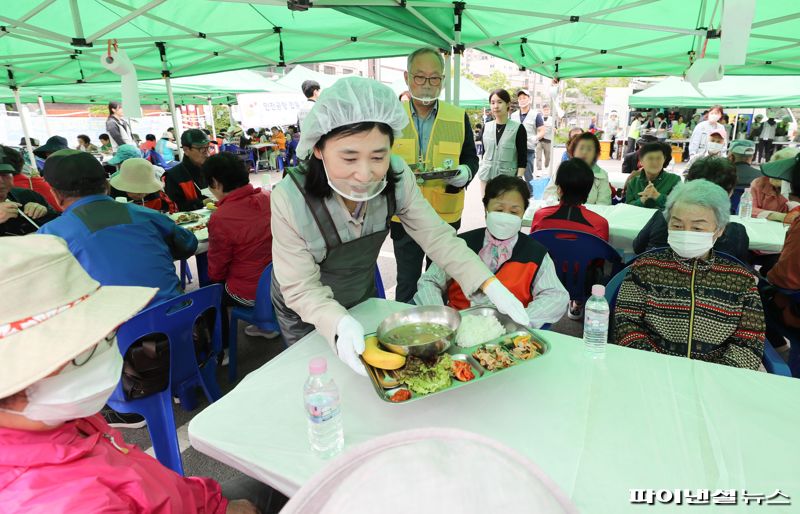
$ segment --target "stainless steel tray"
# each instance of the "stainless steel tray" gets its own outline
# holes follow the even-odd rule
[[[470,364],[475,378],[467,382],[462,382],[452,377],[450,386],[435,392],[423,395],[418,395],[412,392],[410,399],[400,402],[391,402],[392,396],[402,389],[408,389],[404,384],[396,385],[384,383],[384,375],[393,376],[393,372],[386,372],[371,366],[362,360],[367,370],[369,378],[378,397],[387,403],[405,404],[488,379],[507,370],[538,361],[549,354],[550,346],[546,341],[523,326],[516,323],[510,318],[491,307],[474,307],[460,311],[461,316],[471,315],[494,315],[507,331],[504,335],[471,347],[461,347],[454,344],[445,352],[454,360],[462,360]],[[513,365],[506,368],[490,371],[483,366],[473,357],[473,353],[482,347],[499,345],[508,348],[512,338],[522,334],[531,335],[531,339],[543,347],[540,356],[527,360],[518,359],[511,353]]]

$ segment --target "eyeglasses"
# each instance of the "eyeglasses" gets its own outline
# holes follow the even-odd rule
[[[72,364],[76,367],[84,366],[94,355],[97,351],[100,345],[112,346],[116,336],[117,330],[115,329],[106,336],[105,336],[104,340],[93,346],[72,359]]]
[[[208,153],[209,151],[209,145],[204,145],[206,146],[192,146],[191,148],[198,151],[202,153]]]
[[[426,84],[426,82],[435,87],[440,85],[443,78],[442,76],[437,76],[427,77],[419,75],[414,75],[413,78],[414,83],[419,86],[422,86]]]

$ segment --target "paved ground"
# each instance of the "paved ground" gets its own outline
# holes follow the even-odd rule
[[[209,476],[221,481],[236,477],[238,472],[198,452],[189,446],[187,432],[188,422],[208,404],[203,399],[199,408],[192,412],[186,412],[175,406],[176,425],[181,443],[182,453],[185,470],[188,475]],[[283,348],[281,341],[250,337],[244,334],[244,324],[240,324],[238,340],[239,356],[239,372],[241,377],[261,366],[279,353]],[[476,180],[468,189],[462,223],[462,232],[484,226],[484,211],[480,196],[480,187]],[[379,257],[379,265],[388,298],[393,298],[396,284],[396,274],[391,239],[387,238]],[[582,323],[570,320],[565,316],[560,322],[553,325],[551,329],[557,332],[582,337]],[[143,429],[125,431],[125,439],[147,449],[151,446],[147,430]],[[218,380],[225,394],[233,388],[227,381],[227,367],[218,371]],[[616,172],[620,170],[621,161],[602,161],[598,163],[608,172]],[[251,182],[255,185],[262,185],[265,174],[252,175]],[[563,149],[554,149],[555,163],[559,163]],[[272,183],[278,182],[280,176],[276,174],[271,174]],[[269,408],[264,405],[254,405],[254,408]],[[190,285],[189,289],[196,288],[196,283]],[[190,264],[194,266],[193,259]]]

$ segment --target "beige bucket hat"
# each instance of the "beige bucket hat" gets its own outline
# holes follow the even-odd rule
[[[162,183],[156,179],[154,166],[148,160],[141,158],[133,158],[124,161],[121,166],[119,173],[115,174],[109,181],[112,187],[124,192],[149,194],[162,190]]]
[[[0,398],[4,398],[23,390],[51,373],[101,340],[147,305],[156,292],[155,288],[119,286],[102,286],[90,277],[70,252],[64,240],[55,236],[34,234],[21,237],[5,237],[2,242],[3,258],[0,264],[0,290],[4,299],[0,314]]]

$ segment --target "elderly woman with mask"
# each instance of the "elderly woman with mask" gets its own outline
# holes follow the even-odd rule
[[[713,250],[714,242],[722,235],[730,215],[730,201],[727,193],[719,186],[703,179],[698,179],[675,187],[667,199],[665,213],[668,224],[668,243],[670,248],[652,252],[635,260],[620,289],[614,316],[614,342],[622,346],[754,370],[759,368],[764,349],[765,331],[764,314],[755,279],[749,270],[736,261]]]
[[[486,186],[483,202],[486,212],[486,228],[479,228],[459,235],[497,277],[525,306],[531,320],[531,328],[539,328],[544,324],[558,322],[566,311],[570,296],[557,276],[554,264],[545,247],[531,238],[520,234],[522,217],[529,204],[529,195],[527,184],[519,177],[500,175],[489,181]],[[460,310],[471,306],[492,304],[486,297],[471,299],[465,296],[458,282],[448,275],[440,266],[433,264],[420,278],[414,301],[417,305],[448,305]]]
[[[375,273],[378,255],[388,234],[392,215],[397,216],[407,232],[433,260],[459,281],[466,295],[486,295],[497,308],[525,326],[531,321],[522,305],[433,209],[423,196],[410,169],[402,159],[391,154],[392,143],[408,122],[408,116],[390,88],[373,80],[357,77],[346,77],[324,90],[304,121],[297,153],[302,162],[298,168],[288,170],[288,175],[272,192],[273,278],[271,293],[282,335],[288,344],[295,343],[316,328],[346,364],[359,374],[367,375],[357,355],[364,351],[364,328],[347,310],[375,295]]]
[[[61,238],[43,235],[29,235],[4,241],[4,258],[0,275],[0,287],[7,297],[17,299],[0,309],[0,506],[3,513],[70,513],[129,512],[175,514],[192,512],[214,514],[251,514],[260,512],[252,502],[243,500],[228,501],[221,485],[210,478],[182,477],[128,442],[98,414],[119,382],[123,364],[115,336],[117,327],[149,303],[157,289],[139,287],[101,286],[84,271]],[[238,480],[231,485],[268,508],[271,489],[256,482]],[[40,282],[50,287],[31,287]]]

